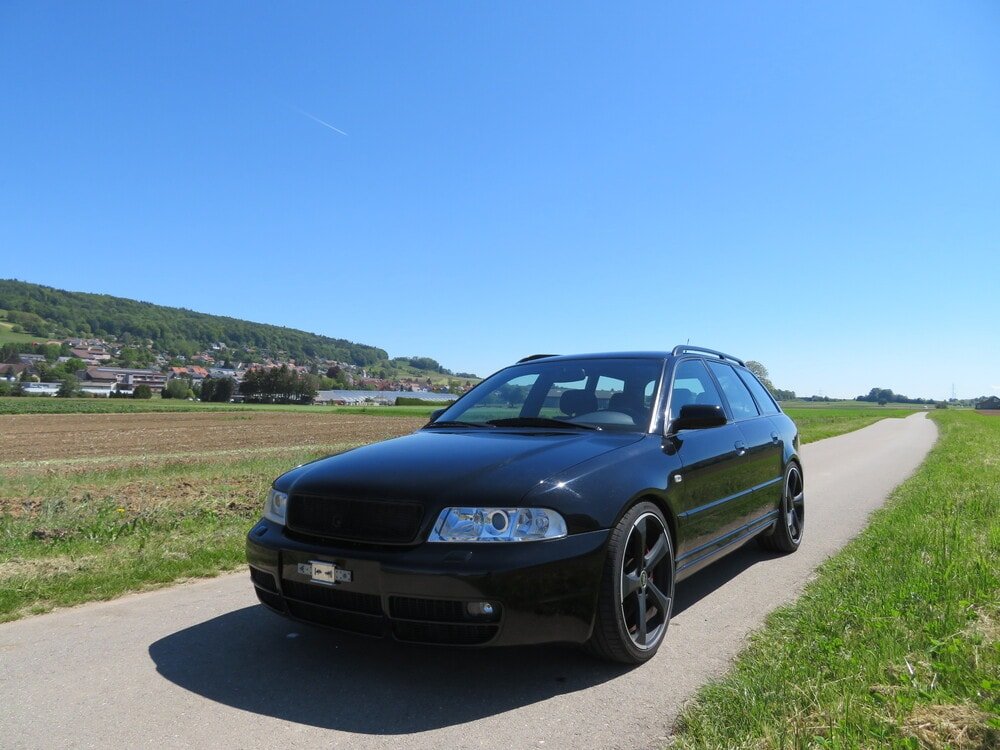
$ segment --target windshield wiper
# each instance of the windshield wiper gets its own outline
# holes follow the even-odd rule
[[[570,422],[558,419],[542,417],[515,417],[490,420],[486,424],[501,427],[553,427],[567,429],[579,429],[600,431],[602,429],[598,426],[589,424]]]
[[[425,428],[434,428],[438,427],[455,428],[491,428],[495,425],[488,423],[475,423],[457,420],[450,420],[448,421],[440,421],[432,422],[425,426]]]

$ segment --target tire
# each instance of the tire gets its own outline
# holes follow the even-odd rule
[[[655,654],[663,640],[670,620],[674,598],[675,567],[673,542],[666,520],[657,506],[649,502],[642,502],[631,508],[611,531],[598,598],[593,633],[586,646],[590,652],[606,660],[635,665],[649,660]]]
[[[759,545],[768,552],[791,553],[797,550],[800,546],[804,530],[805,511],[804,502],[804,486],[800,465],[791,461],[785,471],[779,517],[772,529],[758,537]]]

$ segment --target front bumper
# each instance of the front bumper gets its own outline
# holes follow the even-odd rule
[[[583,643],[590,637],[609,530],[577,534],[556,540],[524,543],[432,544],[396,549],[329,545],[295,539],[285,533],[284,527],[263,519],[247,534],[247,557],[258,599],[270,608],[290,618],[353,632],[411,642],[457,645],[519,645],[561,641]],[[339,569],[350,570],[352,581],[330,585],[313,582],[298,566],[316,561],[334,563]],[[491,616],[469,614],[466,604],[484,601],[495,605]]]

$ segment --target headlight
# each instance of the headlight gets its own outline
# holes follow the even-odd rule
[[[271,488],[268,493],[263,514],[265,518],[279,524],[284,524],[286,511],[288,500],[288,494]]]
[[[427,541],[434,542],[515,542],[560,538],[568,535],[565,521],[559,513],[547,509],[531,508],[450,507],[442,510]]]

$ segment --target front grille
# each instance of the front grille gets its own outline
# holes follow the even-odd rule
[[[459,601],[401,597],[390,597],[390,615],[396,618],[442,622],[463,622],[466,618],[466,608],[464,603]]]
[[[392,622],[393,633],[397,639],[404,641],[433,644],[472,645],[484,644],[490,640],[497,634],[499,627],[495,625],[424,623],[402,620]]]
[[[257,587],[264,589],[270,592],[277,592],[274,576],[269,573],[250,567],[250,574],[252,581]]]
[[[377,543],[404,544],[413,541],[419,531],[423,516],[423,508],[420,504],[389,501],[373,501],[294,495],[289,500],[286,523],[291,531],[318,537]]]
[[[393,596],[389,601],[390,616],[394,618],[432,622],[481,624],[495,622],[501,620],[501,605],[493,601],[494,611],[491,615],[471,614],[468,608],[468,603],[463,601]]]
[[[379,596],[323,586],[298,582],[283,578],[282,583],[283,592],[287,597],[309,603],[346,611],[382,616],[381,600]]]
[[[286,600],[288,611],[293,617],[317,624],[361,634],[375,636],[382,636],[384,632],[384,621],[383,617],[339,610],[292,600]]]

